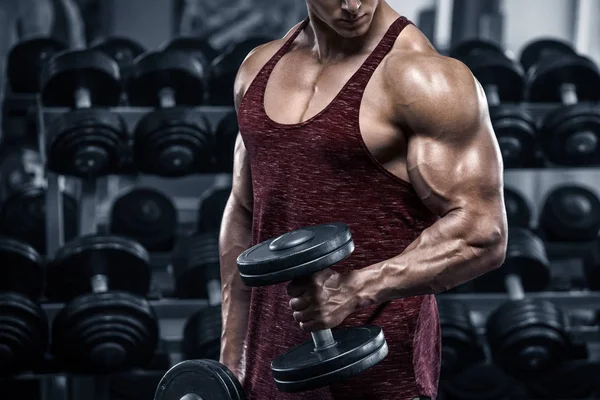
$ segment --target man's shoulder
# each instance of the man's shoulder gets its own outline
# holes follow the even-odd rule
[[[386,85],[392,91],[402,95],[430,95],[434,93],[446,92],[450,94],[465,88],[473,89],[473,76],[469,69],[461,62],[455,59],[444,56],[437,52],[426,37],[416,27],[409,25],[397,40],[394,47],[385,59],[382,66]]]

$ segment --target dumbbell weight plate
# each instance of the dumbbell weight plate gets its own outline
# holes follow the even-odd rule
[[[550,240],[577,241],[575,242],[592,240],[597,236],[600,229],[600,199],[590,190],[584,187],[574,186],[562,186],[556,188],[549,193],[544,202],[540,217],[539,224]]]
[[[600,112],[596,105],[586,104],[571,105],[552,112],[548,113],[542,124],[541,132],[544,136],[541,141],[546,157],[554,164],[566,166],[579,166],[600,165]]]
[[[271,368],[277,388],[283,392],[298,392],[314,389],[332,384],[353,376],[374,366],[387,356],[388,348],[381,328],[370,325],[341,329],[333,332],[333,337],[337,344],[330,348],[318,352],[314,350],[313,340],[294,347],[273,360]]]
[[[0,292],[7,292],[9,291],[23,294],[29,298],[36,299],[41,296],[43,284],[43,274],[42,259],[35,249],[29,245],[20,241],[4,237],[0,237],[0,254],[2,277],[0,280]]]
[[[185,53],[174,51],[166,51],[164,52],[154,52],[146,53],[136,60],[132,68],[130,78],[127,85],[128,98],[131,105],[145,107],[160,107],[160,93],[165,88],[172,89],[176,105],[181,106],[196,106],[202,104],[205,91],[205,76],[206,72],[204,66],[193,56]]]
[[[93,235],[79,238],[65,245],[58,251],[56,256],[47,269],[47,285],[46,294],[50,299],[61,300],[69,300],[75,297],[92,291],[90,280],[94,275],[101,274],[107,276],[110,290],[119,290],[142,296],[147,294],[150,284],[149,254],[138,242],[121,237],[109,235]]]
[[[213,190],[205,197],[201,201],[198,216],[198,232],[202,233],[220,231],[221,223],[227,203],[231,193],[231,186],[226,186],[228,187],[216,188]]]
[[[133,367],[143,367],[148,365],[154,356],[158,343],[158,322],[153,310],[145,299],[127,293],[111,291],[102,293],[81,295],[71,302],[56,316],[53,325],[52,345],[53,353],[67,368],[74,368],[78,371],[94,373],[121,370]]]
[[[58,53],[50,59],[42,71],[40,81],[42,92],[42,101],[44,105],[52,107],[76,107],[75,100],[75,92],[82,87],[86,88],[89,92],[92,105],[103,107],[118,106],[120,99],[121,89],[119,68],[117,63],[110,56],[95,50],[77,50]]]
[[[208,41],[197,37],[177,37],[168,43],[164,50],[181,51],[192,55],[204,65],[207,65],[220,54],[213,48]]]
[[[189,360],[178,363],[169,370],[162,379],[159,384],[155,395],[154,400],[180,400],[188,397],[193,399],[226,400],[241,400],[245,399],[241,386],[235,377],[221,364],[209,362],[202,360]]]
[[[476,57],[483,54],[491,54],[504,55],[502,48],[498,45],[492,42],[483,40],[468,40],[462,42],[458,45],[453,48],[450,52],[450,57],[463,61],[464,59],[469,58],[474,56]]]
[[[501,107],[495,107],[490,110],[490,116],[500,147],[505,168],[524,168],[534,166],[535,159],[536,129],[535,120],[526,110]],[[518,101],[522,95],[515,92],[513,95],[518,96],[508,101]]]
[[[219,237],[217,232],[209,232],[192,236],[180,239],[173,254],[172,270],[175,283],[175,293],[177,297],[186,299],[193,298],[208,298],[207,285],[207,281],[220,279],[220,264],[218,242]]]
[[[182,353],[186,359],[204,359],[219,360],[220,352],[220,343],[222,324],[221,307],[219,306],[205,308],[193,314],[186,322],[184,329],[182,345]]]
[[[195,110],[180,107],[169,109],[158,109],[145,115],[137,124],[134,134],[134,157],[136,165],[140,171],[165,177],[178,177],[196,173],[205,172],[209,169],[212,160],[213,140],[209,124],[206,118]]]
[[[139,43],[129,38],[121,37],[110,37],[100,40],[93,44],[91,48],[95,50],[98,50],[108,55],[118,63],[121,72],[132,64],[137,57],[147,50]]]
[[[525,71],[527,71],[540,60],[550,57],[558,58],[572,56],[576,54],[572,47],[565,42],[554,39],[538,39],[528,44],[522,51],[520,58],[520,62]]]
[[[472,54],[462,60],[469,68],[484,88],[489,85],[495,85],[499,97],[501,102],[518,102],[522,100],[524,86],[524,75],[523,71],[519,65],[502,54],[497,54],[493,53],[489,54]]]
[[[518,227],[527,228],[530,226],[531,218],[531,209],[528,203],[523,196],[516,191],[505,187],[504,192],[504,199],[508,223],[509,227]]]
[[[512,391],[515,383],[513,379],[508,376],[496,366],[492,364],[479,364],[472,366],[456,377],[449,381],[441,382],[441,387],[446,394],[449,400],[501,400],[506,399],[508,394]]]
[[[239,130],[236,113],[232,112],[225,116],[220,122],[217,127],[216,134],[216,148],[217,170],[220,172],[226,172],[230,173],[233,172],[234,150],[237,137]]]
[[[46,189],[32,184],[28,184],[21,188],[18,192],[13,194],[0,208],[0,226],[4,234],[10,237],[26,242],[43,255],[46,251],[46,204]],[[76,236],[78,227],[77,216],[77,202],[73,197],[62,191],[64,235],[65,240],[70,240]]]
[[[8,55],[7,70],[7,77],[12,91],[16,93],[38,93],[40,89],[40,83],[39,79],[41,71],[45,62],[55,54],[65,50],[66,45],[52,38],[47,37],[43,37],[19,42],[11,48]]]
[[[137,241],[149,251],[172,251],[178,224],[177,210],[171,199],[159,191],[149,188],[137,188],[119,197],[112,206],[110,232],[114,234],[132,238]]]
[[[579,102],[589,101],[591,102],[600,100],[600,72],[594,62],[588,58],[581,56],[572,56],[550,59],[546,59],[530,68],[527,74],[525,88],[527,101],[538,102],[561,103],[562,99],[560,89],[561,85],[566,83],[575,85]]]

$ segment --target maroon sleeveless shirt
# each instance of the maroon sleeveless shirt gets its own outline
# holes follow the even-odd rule
[[[239,127],[250,159],[254,198],[252,245],[306,226],[340,221],[348,224],[355,243],[355,252],[348,258],[332,267],[339,272],[362,268],[398,255],[425,229],[437,219],[422,203],[410,184],[387,171],[366,148],[359,127],[359,111],[364,90],[375,69],[392,48],[397,37],[410,22],[402,16],[392,24],[376,48],[328,106],[313,118],[299,124],[280,124],[269,118],[264,110],[264,94],[268,79],[277,62],[285,55],[298,35],[309,24],[307,19],[258,74],[248,89],[240,106],[238,116]],[[246,352],[246,394],[250,400],[325,400],[336,399],[401,400],[424,396],[436,397],[440,360],[440,330],[436,303],[433,295],[405,298],[382,305],[365,308],[347,317],[342,326],[351,326],[371,323],[382,327],[389,347],[389,354],[380,364],[342,383],[303,393],[291,394],[281,393],[276,389],[270,369],[271,361],[291,347],[311,339],[293,319],[285,284],[252,289]]]

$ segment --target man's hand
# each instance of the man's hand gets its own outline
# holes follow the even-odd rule
[[[318,330],[334,328],[342,323],[346,317],[357,309],[358,300],[354,286],[354,277],[352,273],[340,274],[330,269],[327,269],[314,274],[311,278],[298,279],[289,283],[287,287],[287,293],[291,298],[289,304],[295,320],[305,332],[312,332]]]

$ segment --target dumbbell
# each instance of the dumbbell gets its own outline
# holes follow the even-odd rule
[[[123,82],[127,80],[128,70],[131,66],[136,58],[146,51],[143,45],[136,41],[129,38],[121,37],[108,37],[96,41],[92,44],[91,48],[102,52],[108,55],[118,63]]]
[[[536,126],[533,117],[525,110],[514,107],[504,107],[503,103],[510,102],[514,103],[522,101],[524,80],[524,73],[520,65],[507,57],[499,46],[489,42],[473,40],[461,44],[450,53],[455,57],[459,59],[468,66],[474,75],[484,88],[490,108],[490,117],[500,146],[505,168],[520,168],[533,166],[535,158],[535,144]]]
[[[137,60],[132,69],[128,85],[128,97],[131,105],[145,107],[160,107],[145,115],[137,124],[134,135],[134,160],[137,167],[141,172],[166,177],[178,177],[207,171],[212,162],[213,140],[210,126],[206,118],[191,106],[202,105],[205,89],[205,72],[202,65],[192,55],[175,51],[150,52]]]
[[[240,66],[249,53],[257,47],[269,42],[271,39],[264,37],[252,37],[238,43],[227,46],[223,52],[213,60],[210,66],[210,80],[208,101],[210,105],[217,106],[234,106],[234,98],[233,94],[235,79]]]
[[[570,355],[570,340],[562,310],[549,301],[527,298],[523,289],[540,290],[548,286],[550,280],[549,263],[543,241],[526,228],[509,228],[507,251],[504,265],[488,275],[485,280],[477,280],[479,284],[486,283],[488,291],[500,291],[504,289],[508,293],[509,301],[490,313],[486,323],[486,336],[494,362],[508,374],[518,379],[527,379],[542,375],[562,364]]]
[[[47,281],[46,294],[49,299],[68,302],[55,318],[52,327],[52,351],[60,365],[67,370],[90,373],[103,373],[144,366],[152,360],[158,344],[158,321],[152,307],[144,297],[148,291],[150,283],[149,253],[138,243],[122,237],[107,235],[91,235],[78,238],[62,247],[47,267]]]
[[[184,327],[182,345],[182,353],[185,360],[198,359],[206,359],[219,360],[220,354],[220,344],[222,325],[221,306],[212,306],[200,310],[190,316],[187,320]]]
[[[32,182],[21,187],[6,200],[0,207],[0,232],[10,237],[21,240],[29,244],[41,254],[46,254],[46,199],[47,191],[45,186],[39,186]],[[76,199],[66,191],[61,191],[63,208],[62,214],[65,240],[70,240],[78,234],[78,205]]]
[[[32,247],[25,243],[11,238],[0,237],[0,257],[3,274],[0,280],[0,375],[14,374],[34,367],[38,362],[42,361],[48,345],[48,323],[46,314],[37,302],[42,293],[43,279],[43,269],[42,258]]]
[[[40,74],[46,61],[55,54],[64,51],[67,47],[65,44],[55,39],[47,37],[41,37],[19,42],[10,49],[7,59],[7,79],[13,93],[21,93],[34,94],[40,92]]]
[[[540,129],[542,135],[540,139],[546,158],[554,164],[568,166],[600,165],[600,111],[596,105],[580,103],[584,102],[595,102],[600,100],[600,71],[591,59],[577,54],[564,43],[545,40],[533,42],[524,48],[522,57],[529,66],[525,87],[526,99],[531,102],[562,103],[562,107],[549,113],[543,118]]]
[[[594,192],[586,187],[574,185],[562,185],[552,189],[545,198],[539,218],[539,226],[548,241],[582,242],[594,240],[600,231],[600,200]]]
[[[442,335],[442,359],[440,379],[445,380],[456,376],[471,366],[486,359],[483,348],[471,319],[469,310],[466,304],[456,300],[444,299],[438,299],[438,307],[439,317]]]
[[[120,101],[121,85],[118,65],[111,57],[95,50],[78,50],[56,54],[46,65],[41,74],[42,101],[45,106],[76,108],[71,111],[60,115],[50,123],[47,134],[46,145],[48,167],[56,173],[84,178],[93,178],[118,172],[126,159],[128,137],[125,123],[120,116],[100,107],[118,106]]]
[[[319,388],[354,376],[377,364],[387,356],[388,348],[381,328],[373,325],[365,325],[333,331],[329,329],[312,332],[312,341],[299,345],[273,360],[271,369],[277,388],[283,392],[297,392]],[[237,263],[242,281],[249,287],[272,285],[300,278],[306,278],[319,271],[326,269],[348,257],[354,251],[354,243],[348,227],[342,223],[332,223],[306,227],[260,243],[243,252],[237,259]]]
[[[231,185],[223,187],[218,187],[214,188],[209,192],[203,196],[200,205],[198,214],[197,231],[201,233],[220,231],[223,215],[232,190]]]
[[[161,380],[155,393],[154,400],[177,400],[208,399],[245,400],[244,391],[240,383],[230,370],[222,364],[213,360],[187,360],[177,364],[170,369]]]
[[[203,65],[208,65],[220,54],[207,40],[197,37],[181,36],[175,38],[168,42],[164,48],[166,50],[182,51],[190,54],[197,58]]]
[[[529,203],[518,191],[505,187],[504,190],[504,201],[507,215],[507,219],[509,227],[518,227],[527,228],[530,226],[531,218],[531,208]]]
[[[109,232],[113,234],[128,237],[138,242],[147,250],[153,252],[163,252],[172,250],[174,244],[178,226],[178,215],[177,210],[171,198],[159,191],[152,188],[139,187],[129,191],[117,198],[112,206]]]
[[[216,167],[219,172],[233,173],[234,156],[235,144],[239,130],[236,112],[231,112],[221,119],[217,127],[215,140],[216,144]]]

